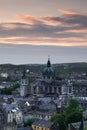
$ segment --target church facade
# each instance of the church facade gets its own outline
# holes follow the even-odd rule
[[[55,72],[51,64],[50,59],[48,59],[47,64],[42,73],[42,78],[40,79],[38,79],[31,84],[31,94],[35,94],[37,95],[41,94],[46,95],[67,95],[67,94],[69,95],[73,93],[73,88],[72,84],[68,81],[64,80],[57,80],[56,77]]]

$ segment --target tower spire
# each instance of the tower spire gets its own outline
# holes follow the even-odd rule
[[[26,71],[24,67],[22,78],[26,78]]]
[[[47,67],[51,67],[50,56],[48,55]]]

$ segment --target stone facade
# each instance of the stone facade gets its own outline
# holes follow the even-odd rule
[[[51,67],[50,59],[48,59],[47,64],[47,65],[44,69],[42,73],[42,78],[40,79],[38,79],[31,84],[31,93],[34,94],[38,95],[41,94],[45,95],[54,94],[54,95],[56,94],[57,96],[67,94],[72,94],[73,92],[73,87],[71,83],[70,85],[70,82],[63,80],[57,80],[55,74],[55,72],[52,66]]]
[[[28,93],[28,80],[25,74],[25,70],[24,72],[20,82],[20,96],[23,97],[27,95]]]
[[[49,121],[41,120],[36,120],[32,125],[32,129],[35,130],[59,130],[59,127],[53,123]]]

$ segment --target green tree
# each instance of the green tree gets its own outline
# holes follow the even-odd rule
[[[81,112],[77,110],[75,111],[74,111],[70,114],[67,115],[67,123],[69,123],[80,122],[82,119],[82,112]]]
[[[51,121],[55,123],[59,124],[59,129],[61,130],[65,130],[68,124],[69,123],[78,122],[82,120],[82,110],[79,106],[78,102],[77,101],[72,99],[71,101],[70,99],[69,105],[65,108],[63,113],[61,114],[56,114],[51,117]]]
[[[67,123],[69,123],[78,122],[82,120],[82,110],[79,106],[79,104],[77,100],[71,99],[68,106],[65,108],[65,114],[67,118]]]
[[[0,89],[0,93],[2,94],[6,94],[9,95],[13,93],[11,92],[15,90],[19,87],[21,86],[18,84],[16,84],[8,88],[6,88],[6,87],[2,89]]]
[[[31,126],[34,121],[33,117],[32,119],[28,119],[28,121],[24,123],[24,127],[29,126]]]
[[[59,130],[65,130],[67,126],[67,119],[65,115],[63,114],[56,114],[51,117],[51,121],[57,124],[59,124]]]
[[[73,99],[72,98],[69,102],[69,104],[65,109],[65,113],[67,114],[71,114],[74,110],[78,109],[77,110],[81,109],[79,107],[78,101]]]

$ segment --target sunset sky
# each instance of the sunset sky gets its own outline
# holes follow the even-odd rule
[[[49,54],[51,59],[52,63],[57,63],[78,62],[87,62],[87,0],[0,0],[0,64],[7,63],[18,64],[39,63],[43,64],[46,63]]]

